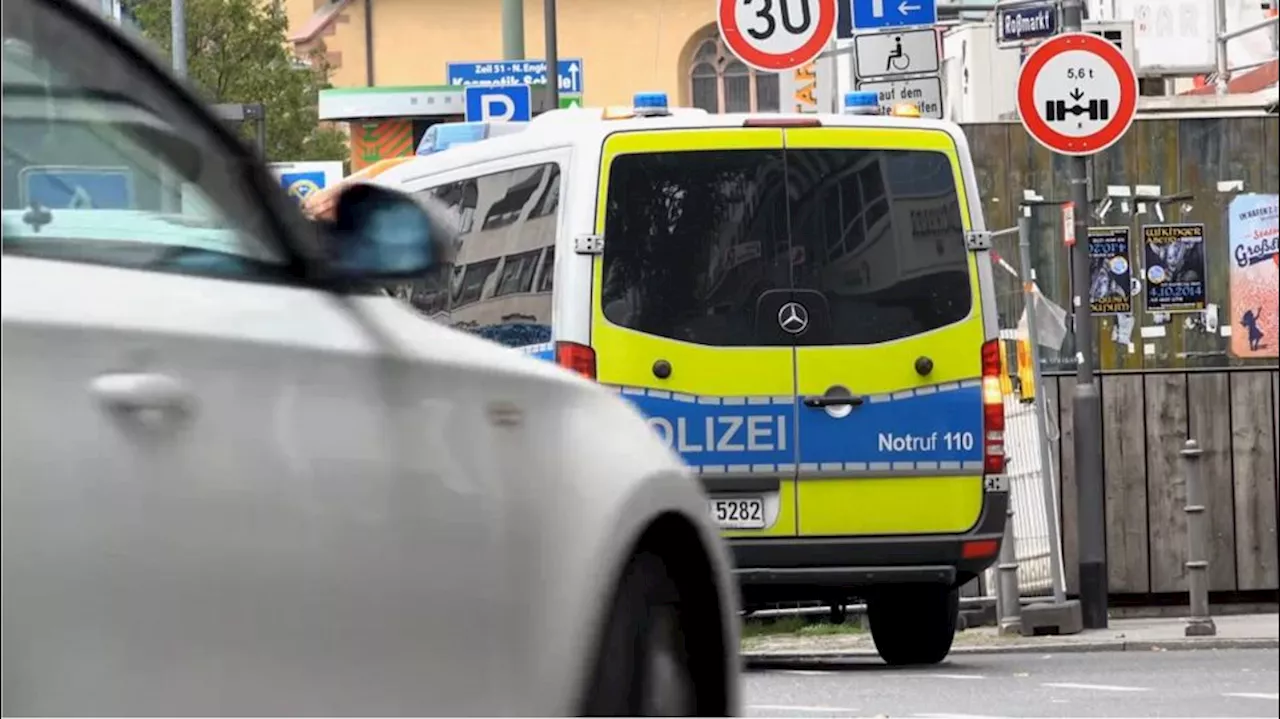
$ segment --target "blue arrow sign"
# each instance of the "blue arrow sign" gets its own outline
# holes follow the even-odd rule
[[[447,81],[449,85],[462,86],[507,86],[545,84],[547,80],[546,60],[528,60],[472,62],[451,62],[446,65]],[[561,93],[582,94],[584,62],[579,58],[563,59],[558,62],[558,73],[559,89]]]
[[[519,121],[529,121],[532,115],[532,100],[530,87],[526,85],[514,86],[468,86],[464,88],[465,118],[466,122]]]
[[[19,175],[22,205],[37,204],[47,208],[96,209],[134,209],[134,179],[131,169],[120,167],[98,168],[90,167],[47,166],[33,166],[22,169]]]
[[[927,26],[937,24],[937,0],[849,0],[852,4],[852,24],[855,29],[862,30],[911,26]]]

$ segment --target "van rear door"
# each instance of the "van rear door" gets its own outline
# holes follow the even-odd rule
[[[602,155],[595,231],[604,237],[604,253],[594,261],[591,346],[595,349],[599,382],[617,388],[646,414],[652,427],[700,473],[713,497],[712,514],[731,535],[786,536],[795,535],[796,394],[792,335],[779,328],[778,315],[792,299],[791,270],[794,257],[787,227],[786,175],[782,129],[708,128],[614,133],[606,139]]]
[[[799,535],[879,535],[964,532],[976,523],[983,507],[983,420],[981,390],[981,349],[985,336],[976,257],[966,249],[965,235],[970,226],[969,208],[956,141],[943,130],[818,127],[785,129],[795,298],[809,315],[808,329],[796,336],[796,380],[799,395],[797,513]]]

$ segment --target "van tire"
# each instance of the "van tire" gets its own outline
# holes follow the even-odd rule
[[[683,604],[679,589],[660,556],[642,551],[629,561],[619,582],[610,612],[602,631],[582,712],[583,716],[696,716],[698,704],[689,655],[686,648]]]
[[[888,665],[899,666],[937,664],[945,659],[951,649],[959,618],[959,590],[950,586],[930,584],[888,588],[876,592],[866,603],[872,636],[879,655]]]

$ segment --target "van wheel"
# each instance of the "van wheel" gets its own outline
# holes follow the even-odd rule
[[[887,664],[896,666],[937,664],[947,657],[952,645],[959,615],[959,590],[946,585],[913,585],[881,590],[868,600],[867,607],[873,640],[880,656]]]
[[[629,562],[623,574],[597,651],[591,685],[588,689],[583,712],[584,716],[695,716],[697,708],[696,692],[683,630],[683,605],[679,591],[660,558],[650,553],[640,553]]]

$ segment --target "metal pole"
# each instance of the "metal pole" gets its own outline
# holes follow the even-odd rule
[[[1090,208],[1086,159],[1080,155],[1066,158],[1071,197],[1075,210],[1075,243],[1071,250],[1073,283],[1073,330],[1076,348],[1077,374],[1073,397],[1074,441],[1075,468],[1078,494],[1078,527],[1079,588],[1084,628],[1099,629],[1107,627],[1108,586],[1105,543],[1105,508],[1102,452],[1100,395],[1095,379],[1093,363],[1093,327],[1088,294],[1091,282],[1087,238],[1087,227]],[[1082,0],[1065,0],[1063,7],[1063,32],[1082,31]]]
[[[519,60],[525,58],[524,37],[524,13],[523,0],[502,0],[501,12],[503,49],[504,60]]]
[[[1228,89],[1228,65],[1227,40],[1222,37],[1227,31],[1226,22],[1226,0],[1215,0],[1215,8],[1214,12],[1216,61],[1215,76],[1215,93],[1219,96],[1226,96]]]
[[[547,64],[546,74],[547,78],[548,110],[556,110],[559,106],[558,44],[556,12],[557,14],[556,0],[544,0],[545,43],[546,47],[545,59]]]
[[[1023,282],[1025,308],[1034,386],[1033,409],[1040,426],[1041,437],[1038,443],[1041,467],[1040,473],[1049,535],[1052,589],[1055,604],[1064,604],[1066,597],[1061,561],[1060,531],[1057,513],[1056,492],[1052,466],[1052,459],[1047,440],[1048,434],[1047,412],[1041,380],[1040,358],[1035,307],[1037,300],[1033,272],[1031,264],[1030,224],[1026,208],[1020,208],[1018,220],[1020,271]]]
[[[1208,517],[1204,493],[1201,459],[1203,451],[1194,439],[1188,439],[1180,452],[1185,480],[1187,532],[1188,542],[1186,566],[1188,577],[1190,612],[1184,634],[1189,637],[1216,635],[1216,625],[1210,615],[1208,596]]]
[[[171,30],[172,64],[174,73],[179,77],[185,77],[187,73],[187,50],[185,4],[185,0],[171,0]]]
[[[1004,534],[998,557],[998,577],[997,596],[999,623],[998,632],[1002,635],[1022,633],[1021,606],[1017,574],[1018,566],[1015,542],[1013,493],[1011,486],[1008,501]]]

